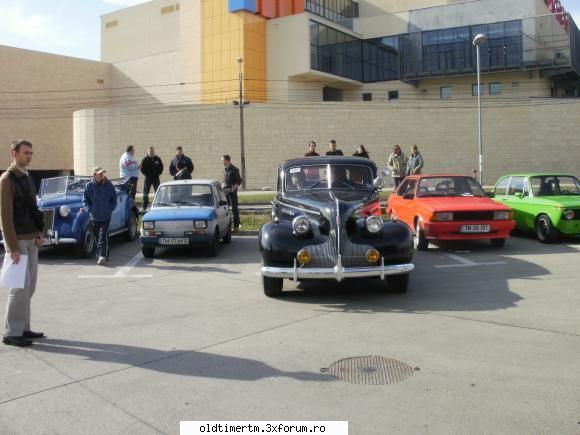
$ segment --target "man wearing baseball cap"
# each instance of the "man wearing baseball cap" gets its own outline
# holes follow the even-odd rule
[[[93,167],[93,180],[86,185],[83,198],[83,205],[86,211],[90,214],[90,218],[98,241],[97,246],[97,265],[103,265],[108,258],[109,252],[108,244],[109,232],[109,227],[112,214],[116,207],[117,203],[117,198],[114,186],[105,176],[106,171],[100,166]]]

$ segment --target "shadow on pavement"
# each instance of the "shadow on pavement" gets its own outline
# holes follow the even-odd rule
[[[411,273],[409,291],[404,294],[393,294],[388,292],[387,283],[377,279],[347,280],[341,283],[330,281],[302,281],[295,287],[291,281],[284,281],[285,290],[279,301],[304,304],[317,304],[329,309],[347,312],[375,313],[384,312],[432,312],[489,311],[516,308],[523,298],[518,294],[510,290],[509,280],[533,280],[551,273],[548,270],[534,263],[499,255],[481,257],[474,261],[500,263],[491,265],[484,264],[471,267],[446,267],[454,263],[437,254],[422,252],[414,258],[416,269]]]
[[[133,346],[54,339],[48,338],[36,343],[31,350],[49,353],[79,356],[92,361],[118,363],[164,373],[207,378],[249,381],[254,381],[266,378],[285,377],[301,381],[324,382],[334,381],[332,377],[318,373],[310,372],[290,372],[279,370],[260,361],[249,359],[196,351],[180,350],[171,350],[167,351]]]

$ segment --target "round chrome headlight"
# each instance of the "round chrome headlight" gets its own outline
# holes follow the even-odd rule
[[[311,230],[311,224],[309,220],[304,216],[299,216],[294,219],[292,224],[294,232],[299,235],[304,235],[308,234]]]
[[[566,210],[563,215],[565,219],[569,220],[574,219],[575,215],[575,211],[573,210]]]
[[[68,217],[70,215],[71,211],[70,207],[64,205],[59,208],[59,214],[64,218]]]
[[[372,234],[376,234],[382,230],[383,226],[383,222],[381,217],[375,216],[371,216],[367,218],[366,223],[366,228],[368,232]]]

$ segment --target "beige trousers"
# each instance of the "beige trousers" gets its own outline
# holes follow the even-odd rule
[[[31,299],[36,287],[38,264],[38,248],[33,240],[19,240],[18,242],[21,255],[28,255],[28,262],[24,288],[19,289],[15,288],[10,289],[6,308],[5,325],[5,336],[22,336],[24,331],[30,331],[31,303]],[[6,255],[11,255],[8,251]]]

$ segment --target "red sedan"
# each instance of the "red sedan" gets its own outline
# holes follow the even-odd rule
[[[490,239],[492,246],[500,248],[505,245],[505,241],[515,226],[510,208],[491,200],[477,181],[472,177],[461,175],[419,175],[406,177],[398,188],[389,198],[387,206],[387,215],[406,223],[412,228],[415,235],[415,245],[418,250],[427,250],[430,240],[447,240]]]

